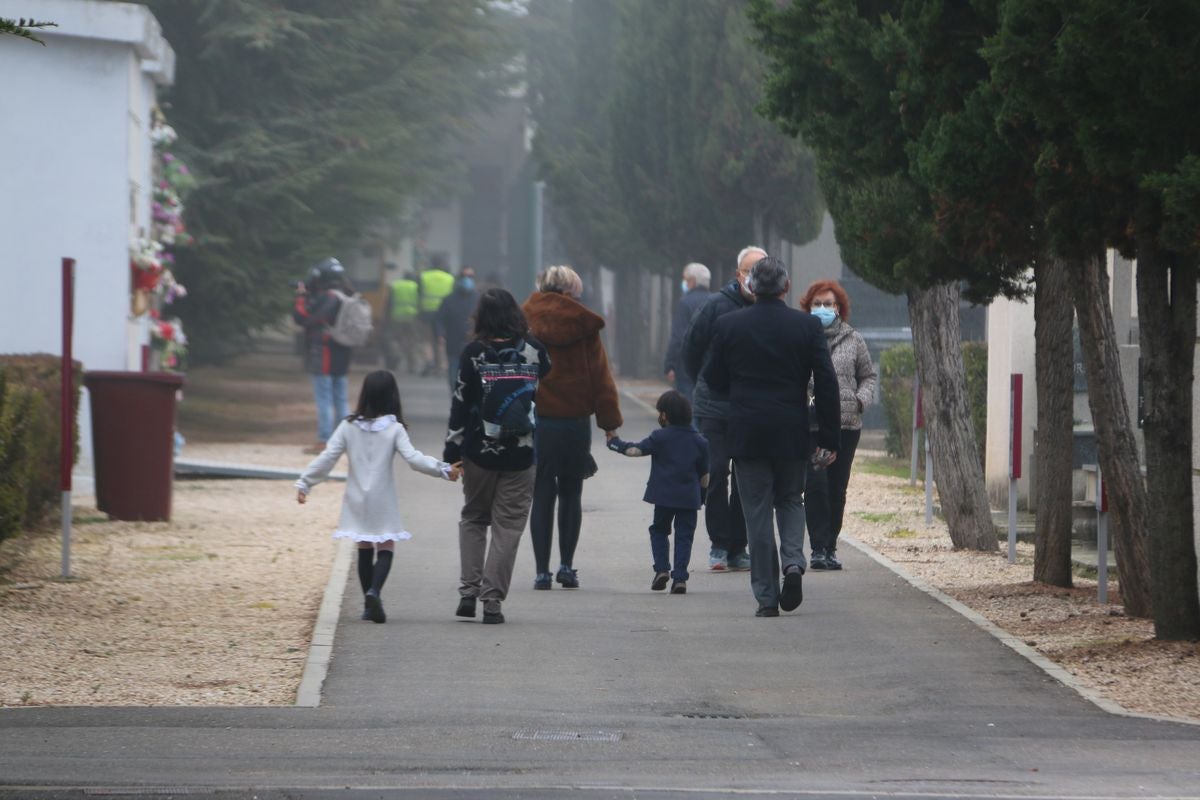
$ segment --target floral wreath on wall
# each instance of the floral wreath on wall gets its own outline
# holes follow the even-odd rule
[[[174,250],[192,245],[193,240],[184,223],[184,199],[197,182],[188,167],[168,149],[177,139],[177,134],[167,122],[160,109],[155,106],[150,136],[153,147],[151,225],[149,235],[133,239],[130,245],[130,264],[133,293],[131,308],[136,317],[147,313],[151,320],[151,350],[157,362],[153,368],[182,371],[186,364],[187,341],[180,318],[169,315],[169,306],[176,300],[187,295],[186,288],[176,280],[171,269],[175,261]]]

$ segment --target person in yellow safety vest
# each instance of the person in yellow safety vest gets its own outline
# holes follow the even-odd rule
[[[422,335],[418,320],[419,306],[419,284],[416,275],[411,271],[391,284],[384,317],[384,332],[381,338],[386,369],[397,370],[402,360],[408,374],[416,374],[423,366],[420,357]]]
[[[443,374],[446,370],[446,366],[443,362],[445,357],[440,346],[436,320],[436,314],[443,300],[452,293],[455,281],[454,276],[444,269],[444,262],[436,257],[431,267],[420,274],[420,318],[427,328],[430,345],[430,359],[424,374]]]

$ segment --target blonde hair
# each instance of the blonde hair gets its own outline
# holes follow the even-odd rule
[[[547,268],[539,277],[537,283],[538,290],[544,292],[556,292],[578,298],[582,295],[583,285],[580,277],[570,266],[560,265]]]

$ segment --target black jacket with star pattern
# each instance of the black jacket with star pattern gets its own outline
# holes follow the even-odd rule
[[[486,469],[498,471],[517,471],[527,469],[534,464],[534,435],[497,440],[485,437],[480,414],[482,391],[478,364],[488,359],[489,352],[518,346],[517,340],[486,343],[476,340],[467,344],[461,353],[442,460],[452,464],[467,458],[475,464]],[[528,334],[521,338],[525,363],[538,363],[538,376],[540,381],[550,370],[550,360],[544,345]]]

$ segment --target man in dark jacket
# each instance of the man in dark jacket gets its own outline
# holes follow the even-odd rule
[[[346,291],[349,287],[343,266],[334,258],[326,258],[312,268],[302,290],[298,291],[293,310],[293,319],[303,327],[305,340],[305,369],[311,376],[317,410],[317,442],[305,452],[321,453],[339,418],[348,417],[347,374],[351,359],[351,348],[333,340],[330,331],[342,303],[333,290]]]
[[[474,312],[479,299],[479,294],[475,286],[475,270],[469,266],[464,266],[456,279],[452,293],[442,301],[434,319],[434,324],[438,333],[439,342],[446,354],[446,361],[449,366],[448,373],[449,388],[453,391],[456,383],[460,354],[467,343],[471,316]]]
[[[683,271],[681,287],[683,293],[678,303],[673,316],[669,343],[664,368],[667,381],[672,385],[691,402],[695,386],[694,381],[682,364],[682,351],[684,338],[692,320],[710,298],[710,288],[711,274],[708,268],[702,264],[693,262],[686,265]]]
[[[726,432],[729,407],[727,394],[714,391],[703,378],[703,367],[707,362],[716,320],[726,314],[744,308],[753,302],[753,296],[744,283],[753,264],[767,254],[759,247],[747,247],[738,254],[736,278],[716,293],[709,295],[707,301],[696,314],[684,337],[682,352],[684,370],[695,380],[693,408],[698,427],[710,444],[710,483],[705,511],[705,522],[711,544],[709,566],[712,571],[742,570],[750,568],[750,560],[746,550],[746,531],[735,477],[730,473],[730,456],[726,439]]]
[[[795,609],[802,601],[802,577],[806,564],[803,551],[805,524],[802,498],[806,464],[811,455],[818,468],[833,462],[839,444],[840,414],[838,383],[820,321],[805,312],[788,307],[784,300],[790,285],[785,264],[769,256],[754,264],[749,280],[757,301],[749,308],[724,316],[716,324],[711,356],[702,376],[714,390],[729,392],[728,442],[739,484],[751,557],[751,585],[759,606],[755,616],[770,617]],[[807,385],[812,378],[818,427],[815,435],[817,450],[813,452],[808,420]],[[778,519],[779,535],[777,547],[772,516]],[[779,584],[780,563],[783,567],[783,588]]]

